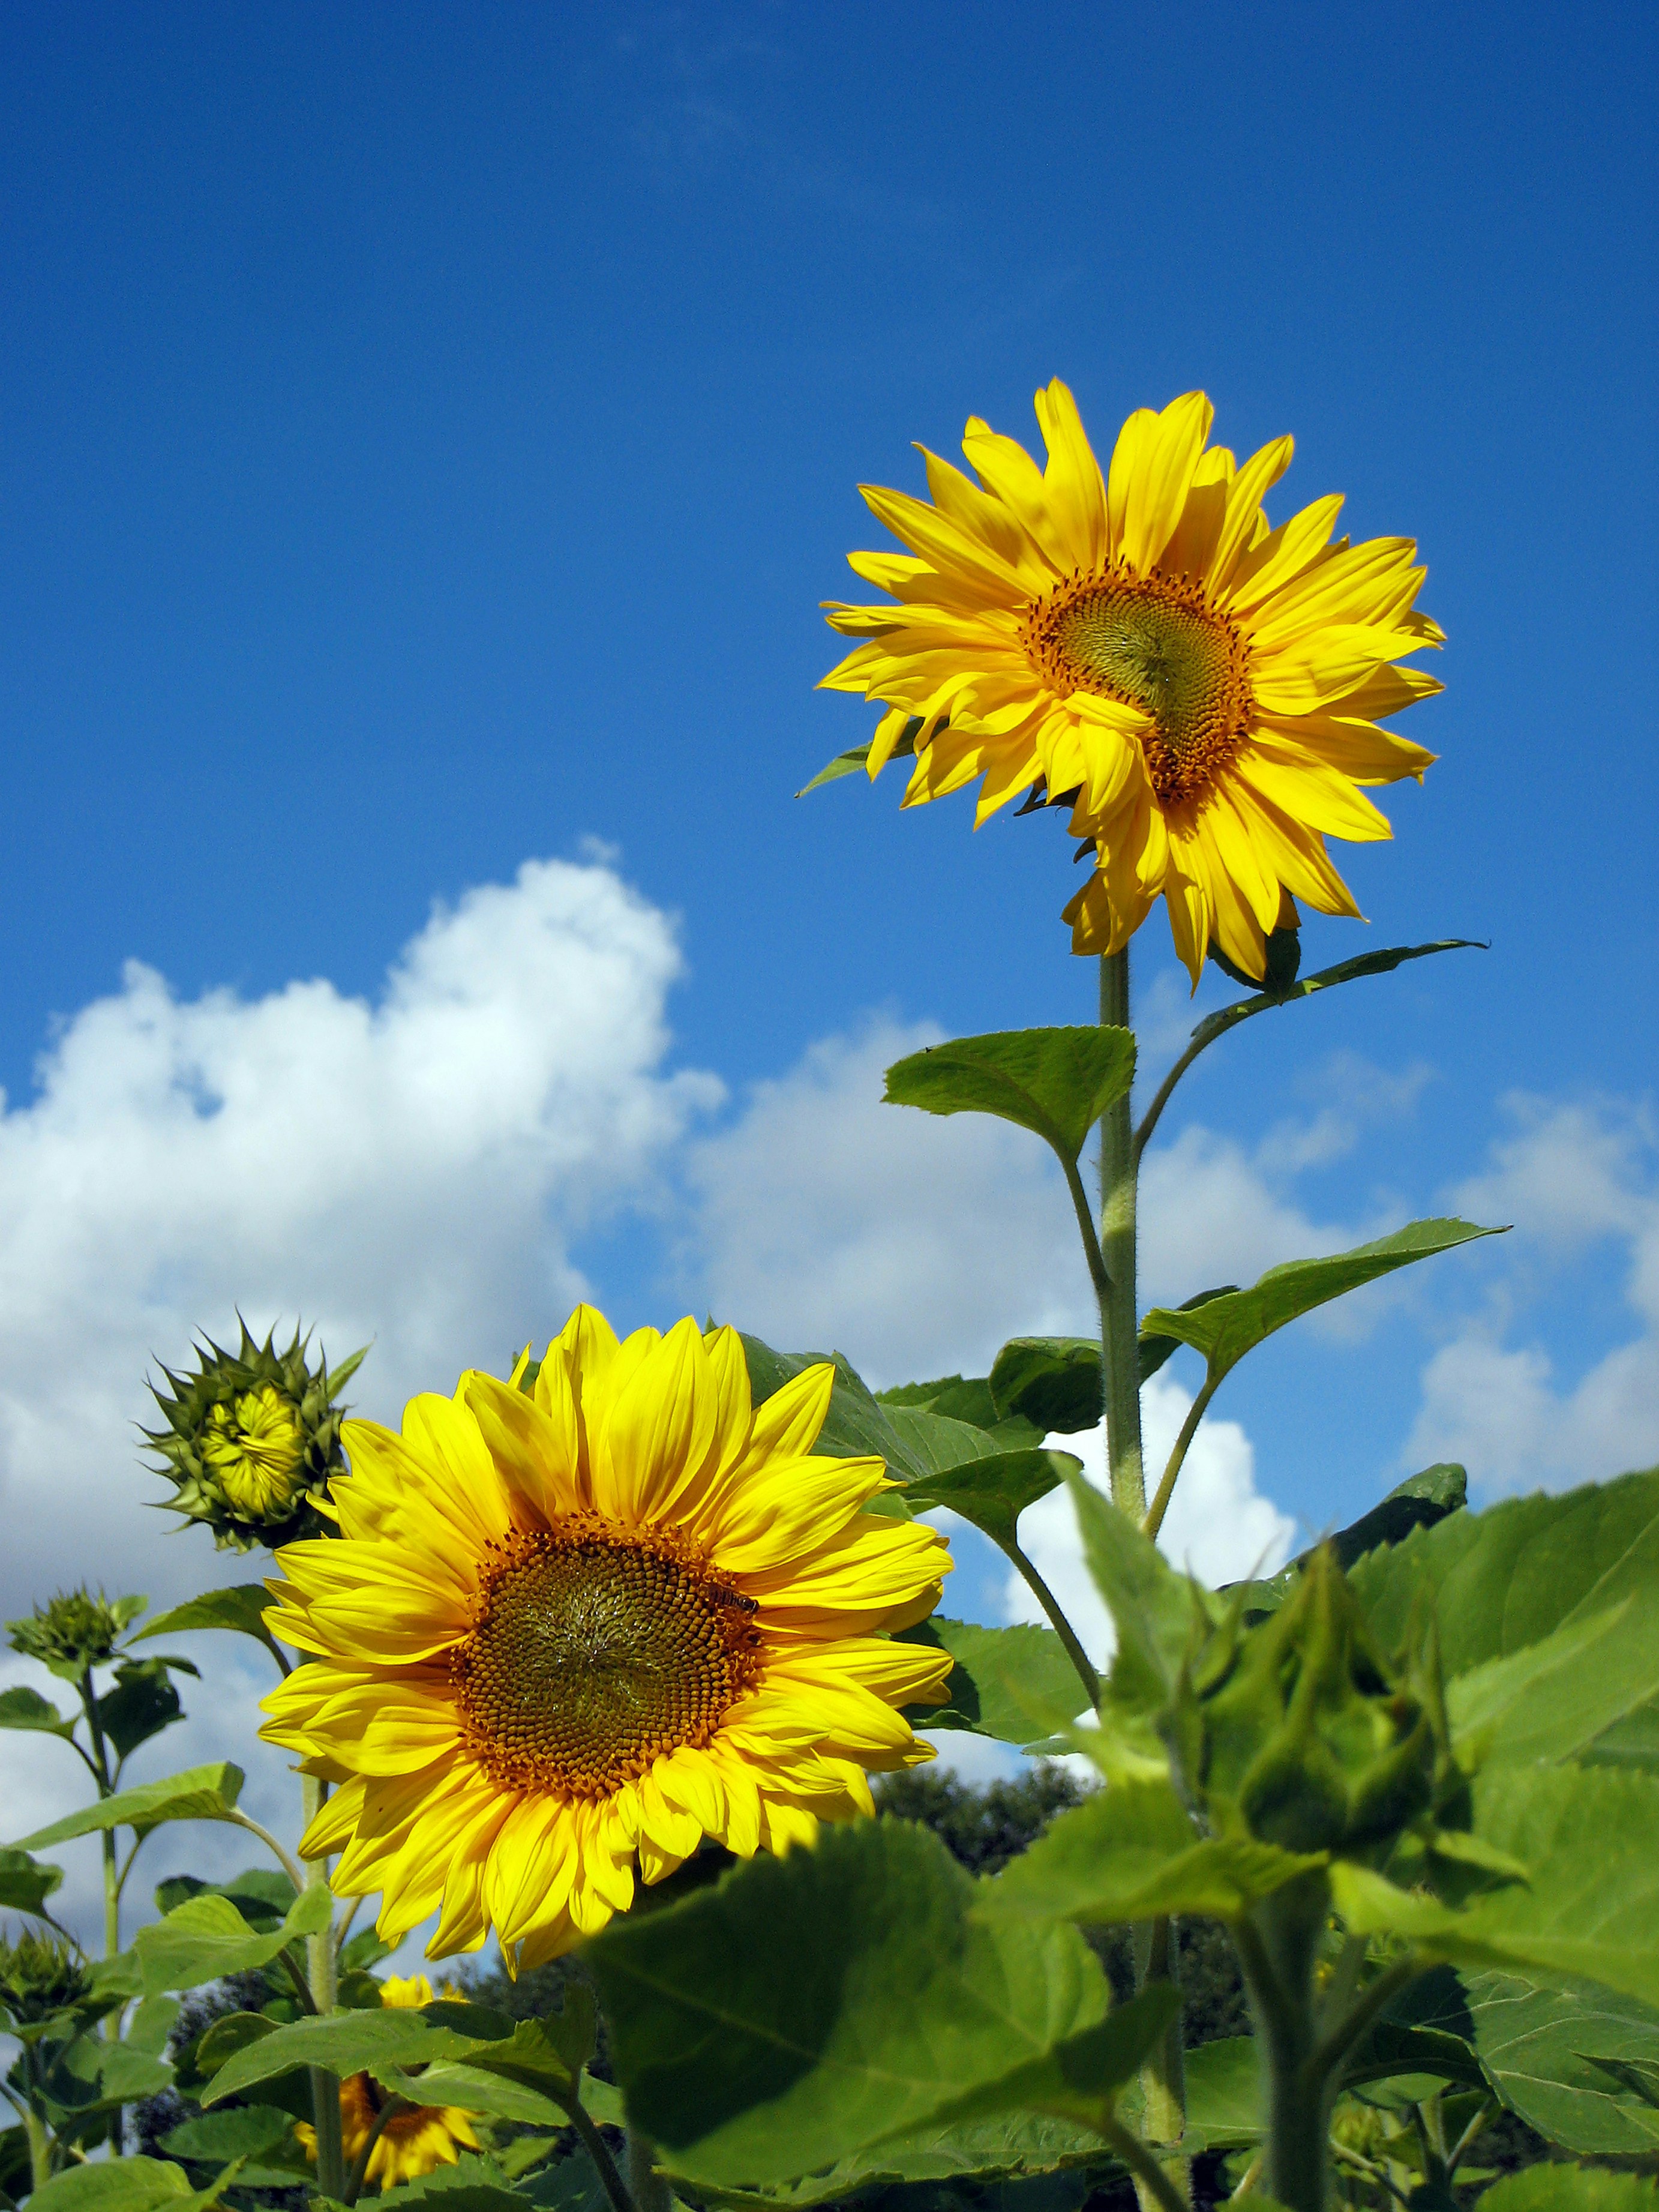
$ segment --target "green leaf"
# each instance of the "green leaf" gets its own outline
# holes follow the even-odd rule
[[[292,2124],[289,2114],[276,2106],[252,2104],[219,2112],[205,2113],[181,2123],[161,2139],[161,2147],[173,2157],[201,2163],[216,2162],[238,2157],[257,2157],[283,2142]]]
[[[135,1643],[163,1635],[210,1629],[231,1631],[250,1636],[282,1657],[282,1653],[264,1626],[264,1616],[276,1602],[264,1583],[258,1583],[210,1590],[175,1607],[154,1620],[134,1638]]]
[[[97,2035],[80,2035],[59,2053],[46,2077],[45,2095],[64,2113],[88,2112],[134,2101],[159,2094],[173,2082],[173,2069],[164,2058],[122,2042],[107,2042]]]
[[[878,1403],[886,1407],[900,1406],[933,1413],[987,1430],[995,1429],[1002,1418],[994,1402],[988,1378],[956,1376],[896,1386],[875,1393]]]
[[[256,2037],[247,2027],[239,2031],[240,2047],[216,2064],[210,2090],[200,2100],[205,2107],[300,2066],[317,2065],[342,2075],[367,2069],[380,2078],[382,2069],[472,2059],[483,2050],[509,2039],[515,2024],[488,2008],[447,2000],[418,2008],[387,2008],[378,2013],[356,2011],[301,2020]],[[217,2027],[204,2040],[197,2062],[204,2071],[218,2053],[210,2050]],[[304,1893],[307,1897],[326,1897],[321,1889]]]
[[[1107,2017],[950,2101],[935,2118],[945,2126],[1008,2111],[1034,2111],[1097,2130],[1111,2112],[1116,2091],[1130,2078],[1180,2009],[1180,1994],[1174,1985],[1165,1983],[1150,1987],[1132,2002],[1114,2008]]]
[[[1350,1579],[1385,1650],[1403,1644],[1414,1607],[1430,1598],[1435,1605],[1445,1670],[1449,1677],[1540,1641],[1566,1624],[1607,1609],[1628,1596],[1639,1606],[1659,1600],[1659,1469],[1562,1494],[1513,1499],[1474,1515],[1458,1514],[1358,1563]]]
[[[1277,1610],[1317,1553],[1328,1544],[1344,1571],[1379,1547],[1401,1543],[1417,1528],[1430,1527],[1467,1506],[1467,1472],[1460,1464],[1438,1463],[1403,1480],[1357,1522],[1304,1550],[1273,1577],[1261,1582],[1223,1586],[1226,1594],[1244,1593],[1248,1621]]]
[[[580,2145],[554,2166],[545,2168],[523,2186],[520,2194],[533,2204],[549,2209],[549,2212],[610,2212],[610,2198],[588,2153]]]
[[[0,1908],[40,1917],[46,1899],[57,1891],[64,1879],[62,1868],[34,1860],[26,1850],[14,1848],[0,1850]]]
[[[1249,1290],[1216,1295],[1192,1308],[1151,1310],[1141,1322],[1141,1338],[1172,1336],[1205,1356],[1212,1378],[1218,1380],[1270,1334],[1321,1305],[1407,1265],[1478,1238],[1504,1232],[1451,1218],[1414,1222],[1388,1237],[1340,1255],[1290,1262],[1269,1270]]]
[[[1014,1915],[1033,1922],[1058,1917],[1090,1924],[1110,1924],[1168,1915],[1200,1915],[1231,1920],[1303,1873],[1324,1864],[1323,1856],[1298,1856],[1247,1838],[1204,1838],[1198,1834],[1168,1782],[1120,1778],[1057,1817],[1028,1850],[986,1885],[978,1916]]]
[[[541,2127],[568,2125],[568,2113],[563,2105],[544,2092],[522,2082],[504,2078],[478,2065],[447,2062],[418,2069],[413,2074],[383,2061],[374,2077],[386,2088],[417,2104],[456,2106],[520,2124]]]
[[[1283,1006],[1347,981],[1386,973],[1408,962],[1453,949],[1490,949],[1479,940],[1439,940],[1415,946],[1389,948],[1362,955],[1334,965],[1295,982],[1283,994],[1260,994],[1211,1014],[1194,1030],[1192,1043],[1202,1048],[1244,1019]]]
[[[787,2180],[926,2124],[946,2106],[1103,2019],[1109,1997],[1098,1965],[1074,1929],[975,1918],[975,1887],[929,1831],[887,1820],[827,1832],[814,1850],[754,1860],[670,1911],[613,1923],[587,1948],[631,2119],[663,2147],[674,2170],[723,2186]]]
[[[1189,2149],[1244,2148],[1260,2142],[1265,2136],[1259,2051],[1253,2036],[1215,2039],[1188,2051],[1185,2061],[1187,2122],[1183,2142]]]
[[[225,2169],[204,2191],[193,2191],[181,2166],[137,2154],[104,2162],[82,2164],[52,2178],[29,2197],[30,2212],[205,2212],[237,2179],[237,2163]]]
[[[145,1998],[137,2007],[126,2027],[123,2039],[128,2047],[157,2057],[163,2055],[167,2043],[181,2010],[180,2003],[169,1996]]]
[[[1135,1060],[1134,1036],[1127,1030],[1093,1025],[1084,1027],[1024,1030],[953,1041],[908,1056],[886,1071],[885,1101],[941,1115],[979,1111],[1013,1122],[1043,1138],[1068,1165],[1074,1165],[1091,1128],[1110,1105],[1127,1094],[1133,1081]]]
[[[1649,2154],[1659,2148],[1659,2110],[1648,2096],[1632,2093],[1616,2069],[1627,2065],[1659,2066],[1659,2012],[1588,1983],[1569,1979],[1546,1988],[1513,1975],[1489,1972],[1468,1977],[1466,1988],[1476,2049],[1492,2086],[1508,2107],[1550,2140],[1581,2154]]]
[[[1035,1448],[988,1455],[912,1481],[905,1500],[914,1513],[945,1507],[967,1520],[1006,1551],[1015,1544],[1018,1521],[1026,1507],[1050,1493],[1073,1474],[1081,1474],[1081,1462],[1068,1454]]]
[[[0,1692],[0,1729],[55,1733],[66,1740],[72,1740],[76,1722],[72,1719],[65,1720],[54,1705],[31,1687],[18,1686]]]
[[[1627,2175],[1549,2162],[1502,2179],[1480,2197],[1480,2212],[1659,2212],[1659,2192],[1650,2182]]]
[[[228,1898],[206,1893],[189,1899],[160,1922],[140,1929],[134,1944],[147,1996],[192,1988],[204,1982],[263,1966],[276,1958],[289,1942],[330,1926],[333,1899],[325,1887],[304,1890],[276,1929],[263,1931],[252,1928]]]
[[[814,790],[855,773],[866,773],[871,740],[834,757],[795,796],[804,797]],[[911,717],[893,748],[890,758],[914,757],[915,738],[922,725],[922,717]]]
[[[1355,1932],[1396,1935],[1414,1944],[1424,1957],[1474,1970],[1493,1968],[1540,1980],[1578,1977],[1659,2007],[1659,1860],[1651,1845],[1659,1827],[1659,1779],[1608,1768],[1541,1767],[1502,1764],[1483,1770],[1473,1784],[1475,1838],[1521,1862],[1532,1878],[1480,1897],[1462,1911],[1395,1887],[1378,1875],[1352,1865],[1334,1865],[1330,1876],[1337,1907]]]
[[[518,2023],[507,2039],[482,2046],[469,2061],[439,2061],[414,2074],[384,2063],[372,2069],[385,2086],[420,2103],[457,2106],[532,2124],[562,2126],[581,2071],[594,2047],[597,2015],[592,1990],[579,1984],[567,1984],[562,2012]]]
[[[1095,2130],[1036,2113],[1005,2113],[951,2126],[930,2125],[790,2182],[769,2185],[764,2194],[696,2184],[698,2200],[743,2212],[767,2212],[773,2207],[803,2208],[855,2199],[876,2212],[956,2212],[963,2201],[983,2212],[1074,2212],[1088,2192],[1089,2171],[1110,2165],[1110,2159]],[[1064,2172],[1079,2177],[1064,2192],[1051,2179]]]
[[[184,1717],[182,1702],[168,1675],[167,1663],[158,1659],[144,1662],[124,1662],[118,1667],[116,1685],[100,1698],[100,1717],[104,1734],[123,1760],[137,1747]]]
[[[1138,1340],[1138,1365],[1139,1379],[1143,1385],[1162,1369],[1184,1340],[1181,1337],[1169,1334],[1146,1333],[1144,1326]],[[1239,1294],[1239,1285],[1225,1285],[1201,1291],[1184,1301],[1176,1310],[1185,1315],[1222,1297]]]
[[[812,1365],[832,1364],[836,1376],[826,1419],[812,1449],[815,1456],[879,1456],[894,1480],[901,1483],[1005,1449],[1006,1442],[989,1435],[977,1425],[911,1406],[878,1401],[841,1353],[781,1353],[752,1337],[742,1336],[753,1402],[760,1406],[787,1382]]]
[[[13,1848],[35,1850],[89,1833],[127,1824],[142,1836],[166,1822],[184,1820],[228,1820],[232,1816],[245,1778],[240,1766],[222,1762],[207,1765],[123,1791],[82,1808],[23,1838]]]
[[[1118,1642],[1108,1680],[1108,1703],[1124,1718],[1148,1718],[1167,1705],[1195,1626],[1210,1618],[1208,1594],[1167,1564],[1150,1538],[1095,1486],[1080,1477],[1072,1478],[1070,1488],[1091,1574],[1112,1617]]]
[[[173,1875],[158,1884],[155,1892],[158,1911],[166,1916],[192,1896],[212,1895],[228,1899],[251,1926],[263,1934],[279,1926],[295,1901],[296,1893],[290,1879],[278,1869],[258,1867],[247,1869],[222,1883],[210,1883],[192,1875]]]
[[[1446,1700],[1455,1741],[1473,1746],[1479,1759],[1555,1762],[1580,1757],[1607,1729],[1659,1696],[1659,1607],[1627,1598],[1603,1611],[1576,1616],[1544,1639],[1460,1675],[1449,1685]]]
[[[1043,1744],[1085,1709],[1087,1696],[1058,1636],[1052,1630],[1025,1624],[996,1629],[937,1616],[899,1633],[898,1639],[949,1650],[956,1663],[947,1683],[945,1705],[907,1708],[907,1717],[924,1733],[959,1729],[1030,1748]]]
[[[913,1482],[957,1468],[1003,1456],[1003,1445],[993,1433],[966,1421],[907,1406],[890,1405],[884,1408],[908,1467],[914,1469]]]
[[[989,1383],[994,1406],[1006,1417],[1024,1417],[1042,1433],[1076,1433],[1098,1426],[1102,1418],[1101,1346],[1096,1339],[1019,1337],[1005,1343],[993,1365]]]

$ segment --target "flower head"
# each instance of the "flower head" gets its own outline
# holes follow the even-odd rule
[[[44,1606],[37,1606],[29,1618],[6,1622],[11,1648],[41,1662],[60,1677],[78,1683],[91,1668],[109,1663],[115,1658],[119,1638],[129,1624],[144,1612],[148,1601],[142,1596],[126,1596],[111,1602],[100,1589],[95,1597],[85,1585],[76,1590],[58,1594]]]
[[[1323,838],[1386,839],[1390,826],[1358,787],[1421,775],[1435,757],[1379,727],[1376,720],[1443,688],[1423,672],[1393,664],[1444,635],[1413,604],[1424,573],[1407,538],[1331,543],[1340,498],[1324,498],[1273,529],[1260,503],[1290,465],[1292,441],[1282,436],[1239,466],[1230,451],[1206,447],[1214,411],[1201,392],[1128,418],[1103,478],[1067,388],[1057,380],[1036,397],[1048,465],[973,417],[963,441],[974,478],[926,453],[933,503],[866,486],[866,501],[911,552],[851,555],[854,571],[890,594],[894,605],[828,606],[831,626],[865,640],[823,682],[888,703],[866,762],[872,778],[896,751],[915,755],[905,805],[928,801],[980,780],[977,822],[1022,793],[1069,807],[1096,872],[1066,910],[1078,952],[1120,951],[1163,894],[1177,951],[1196,980],[1212,941],[1251,978],[1264,975],[1267,933],[1293,923],[1296,897],[1332,915],[1358,912],[1325,851]]]
[[[812,1839],[819,1822],[871,1810],[866,1771],[904,1767],[933,1756],[897,1709],[941,1696],[949,1656],[885,1635],[931,1613],[951,1558],[932,1528],[863,1509],[891,1486],[879,1460],[813,1457],[834,1372],[817,1365],[754,1407],[740,1339],[731,1328],[641,1330],[620,1344],[602,1316],[580,1307],[534,1373],[524,1364],[514,1383],[469,1373],[453,1398],[422,1396],[407,1407],[401,1437],[362,1421],[347,1425],[351,1474],[335,1487],[340,1538],[286,1547],[270,1626],[312,1658],[266,1700],[265,1737],[301,1753],[305,1769],[342,1785],[302,1841],[307,1856],[342,1853],[333,1887],[346,1895],[382,1891],[381,1935],[394,1941],[442,1905],[430,1955],[478,1948],[494,1926],[508,1960],[523,1966],[559,1954],[631,1903],[636,1877],[659,1881],[712,1838],[741,1856]]]
[[[0,2027],[27,2041],[88,2000],[93,1986],[87,1968],[72,1947],[61,1936],[22,1933],[14,1940],[0,1936]]]
[[[335,1401],[366,1353],[361,1350],[331,1373],[325,1358],[315,1371],[307,1365],[308,1340],[298,1333],[283,1353],[275,1352],[273,1331],[261,1346],[242,1324],[240,1347],[234,1354],[208,1340],[198,1349],[198,1371],[182,1377],[163,1369],[171,1393],[151,1388],[167,1425],[144,1434],[176,1490],[168,1508],[212,1528],[217,1547],[243,1551],[319,1534],[326,1525],[328,1480],[343,1468],[338,1436],[344,1411]]]
[[[363,2177],[382,2191],[433,2172],[441,2165],[458,2163],[459,2149],[479,2148],[470,2112],[456,2107],[412,2106],[382,2122]],[[392,2097],[368,2072],[357,2072],[341,2081],[342,2149],[348,2171],[354,2167]],[[389,1977],[380,1985],[383,2007],[418,2008],[434,2002],[434,1991],[425,1976]],[[309,2123],[297,2123],[295,2134],[313,2161],[316,2157],[315,2130]],[[459,1996],[459,1992],[449,1984],[436,1995],[445,1998]]]

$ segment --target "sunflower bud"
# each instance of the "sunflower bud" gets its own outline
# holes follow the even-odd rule
[[[1381,1655],[1333,1552],[1327,1547],[1315,1555],[1279,1612],[1247,1632],[1230,1623],[1190,1662],[1180,1695],[1178,1735],[1183,1761],[1217,1827],[1297,1851],[1366,1856],[1446,1804],[1462,1782],[1451,1761],[1431,1638],[1393,1665]]]
[[[343,1468],[338,1436],[345,1409],[335,1401],[365,1355],[366,1346],[331,1373],[325,1358],[313,1371],[306,1360],[309,1340],[298,1333],[283,1353],[274,1349],[274,1330],[260,1346],[241,1324],[240,1348],[234,1354],[209,1340],[198,1349],[198,1371],[184,1377],[163,1369],[172,1393],[150,1386],[167,1426],[143,1435],[160,1457],[159,1468],[176,1486],[168,1508],[212,1528],[217,1547],[245,1551],[325,1534],[331,1525],[325,1515],[329,1480]]]
[[[35,2039],[30,2030],[38,2031],[85,2002],[91,1993],[90,1976],[71,1947],[64,1939],[24,1933],[14,1942],[0,1936],[0,2017],[5,2018],[9,2031],[27,2042]]]
[[[12,1649],[42,1663],[60,1678],[78,1683],[91,1668],[109,1663],[115,1656],[118,1639],[129,1623],[144,1611],[147,1601],[143,1596],[126,1596],[111,1602],[100,1589],[95,1598],[83,1584],[79,1589],[55,1595],[46,1606],[37,1606],[29,1618],[6,1622]]]

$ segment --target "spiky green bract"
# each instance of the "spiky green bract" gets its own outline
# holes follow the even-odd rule
[[[68,1942],[61,1938],[23,1933],[15,1942],[0,1936],[0,2020],[14,2034],[44,2026],[83,2002],[90,1995],[91,1981],[85,1966]]]
[[[325,1513],[329,1480],[345,1468],[339,1441],[345,1409],[337,1396],[368,1352],[365,1346],[331,1370],[324,1357],[314,1370],[308,1364],[309,1337],[297,1327],[286,1351],[276,1350],[274,1328],[261,1345],[239,1318],[240,1344],[234,1353],[207,1338],[196,1347],[198,1371],[183,1376],[163,1366],[170,1393],[149,1385],[167,1425],[143,1432],[160,1458],[157,1468],[176,1487],[166,1507],[211,1528],[216,1547],[244,1552],[332,1534],[333,1522]],[[235,1462],[239,1446],[252,1437],[247,1464],[250,1480],[239,1480]]]
[[[118,1639],[129,1623],[144,1612],[147,1600],[135,1595],[110,1601],[100,1587],[95,1597],[84,1584],[76,1590],[58,1593],[44,1606],[36,1606],[29,1618],[6,1622],[12,1649],[42,1663],[60,1678],[78,1683],[91,1668],[108,1663],[115,1657]]]

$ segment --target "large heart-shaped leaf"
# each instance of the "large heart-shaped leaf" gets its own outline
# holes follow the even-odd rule
[[[209,1628],[245,1634],[261,1643],[286,1664],[286,1659],[264,1625],[264,1615],[276,1601],[264,1584],[258,1583],[210,1590],[163,1613],[138,1632],[134,1642]]]
[[[1548,1982],[1561,1977],[1584,1978],[1659,2008],[1659,1861],[1651,1846],[1659,1828],[1659,1779],[1620,1770],[1499,1764],[1483,1769],[1474,1783],[1474,1836],[1480,1843],[1527,1868],[1530,1879],[1483,1895],[1462,1911],[1398,1887],[1367,1869],[1338,1863],[1330,1873],[1337,1907],[1355,1932],[1398,1936],[1425,1955],[1464,1969],[1495,1969]]]
[[[1338,1255],[1289,1262],[1268,1270],[1250,1289],[1208,1296],[1203,1303],[1180,1309],[1153,1309],[1141,1321],[1142,1338],[1172,1337],[1200,1352],[1206,1358],[1212,1380],[1218,1381],[1249,1352],[1270,1334],[1307,1312],[1407,1265],[1479,1238],[1504,1232],[1454,1219],[1431,1219],[1413,1223],[1388,1237]]]
[[[1077,1718],[1087,1702],[1078,1674],[1058,1635],[1052,1630],[1024,1624],[998,1628],[934,1617],[900,1633],[901,1639],[949,1650],[956,1663],[946,1684],[946,1705],[907,1708],[907,1718],[924,1733],[961,1729],[1029,1748],[1051,1748],[1051,1738]]]
[[[1074,1929],[975,1917],[975,1887],[927,1830],[888,1820],[827,1832],[813,1851],[755,1860],[668,1911],[614,1921],[588,1948],[630,2118],[663,2148],[672,2170],[728,2188],[790,2180],[875,2145],[897,2130],[919,2130],[961,2096],[1000,2079],[1105,2017],[1109,1994],[1097,1963]]]
[[[1044,1139],[1070,1168],[1074,1165],[1091,1128],[1110,1105],[1127,1094],[1133,1081],[1135,1060],[1134,1036],[1128,1030],[1094,1025],[1085,1027],[1024,1030],[957,1040],[908,1056],[887,1070],[885,1101],[945,1115],[967,1110],[985,1113],[1019,1125]]]
[[[160,1921],[139,1930],[134,1947],[147,1996],[187,1989],[229,1974],[247,1972],[270,1963],[290,1942],[327,1929],[331,1919],[332,1900],[327,1887],[319,1885],[302,1891],[277,1929],[264,1932],[251,1926],[226,1896],[204,1893],[191,1898]]]
[[[1014,1547],[1018,1518],[1025,1508],[1056,1489],[1071,1474],[1081,1472],[1081,1463],[1069,1454],[1036,1448],[986,1455],[915,1480],[908,1487],[906,1501],[914,1513],[946,1507],[970,1522],[1006,1551]]]
[[[1178,1913],[1233,1919],[1304,1872],[1324,1864],[1323,1857],[1298,1856],[1245,1838],[1200,1838],[1168,1782],[1124,1778],[1058,1816],[1025,1852],[985,1886],[980,1914],[1019,1916],[1034,1922],[1056,1917],[1089,1924],[1110,1924]]]
[[[260,2035],[246,2026],[239,2032],[236,2047],[214,2069],[211,2089],[200,2100],[205,2107],[301,2066],[316,2066],[341,2075],[367,2070],[379,2077],[384,2068],[403,2069],[447,2062],[467,2062],[512,2037],[515,2023],[487,2008],[440,2000],[424,2008],[386,2008],[379,2012],[362,2010],[301,2020]],[[206,2038],[198,2060],[205,2067],[210,2056]],[[243,2022],[258,2016],[238,2015]]]
[[[1567,1978],[1544,1987],[1509,1973],[1486,1972],[1466,1978],[1476,2050],[1492,2085],[1507,2106],[1550,2140],[1581,2154],[1650,2154],[1659,2148],[1659,2105],[1650,2088],[1631,2087],[1628,2073],[1636,2067],[1659,2079],[1659,2011],[1592,1984]]]
[[[188,1820],[227,1820],[233,1815],[245,1777],[240,1768],[226,1761],[187,1770],[150,1784],[137,1786],[85,1807],[20,1840],[15,1849],[36,1850],[82,1835],[121,1826],[131,1826],[142,1835],[167,1822]]]

